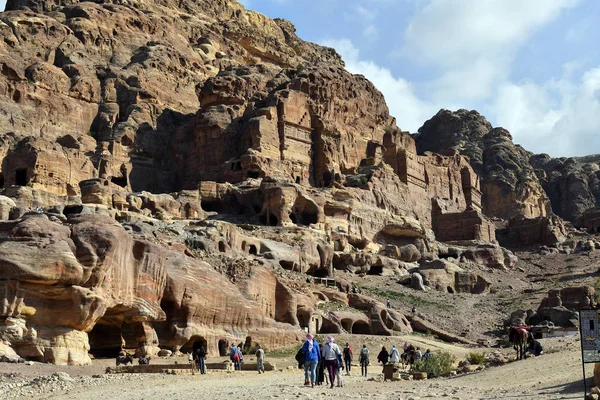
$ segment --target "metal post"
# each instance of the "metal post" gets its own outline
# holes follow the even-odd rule
[[[582,327],[582,323],[581,312],[578,313],[579,317],[579,327],[581,350],[581,357],[583,373],[584,393],[584,400],[588,399],[587,398],[587,387],[586,378],[585,367],[583,343]]]

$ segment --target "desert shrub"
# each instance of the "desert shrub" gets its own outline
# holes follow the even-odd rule
[[[485,357],[485,353],[472,352],[470,353],[469,353],[467,357],[467,361],[471,364],[475,365],[479,365],[484,364],[486,359]]]
[[[421,360],[417,361],[414,365],[415,370],[421,372],[426,372],[429,379],[442,376],[449,374],[454,368],[455,356],[447,352],[442,352],[440,353],[434,353],[429,359],[425,360]]]

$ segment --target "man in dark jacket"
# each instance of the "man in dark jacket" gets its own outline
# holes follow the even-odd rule
[[[344,361],[346,372],[346,373],[349,377],[350,374],[351,364],[353,357],[353,352],[348,343],[347,342],[343,350]]]
[[[201,374],[205,374],[206,372],[205,365],[206,351],[203,344],[196,350],[196,362],[201,373]]]

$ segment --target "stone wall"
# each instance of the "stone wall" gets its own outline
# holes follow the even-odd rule
[[[438,206],[434,205],[433,222],[433,229],[437,240],[442,241],[476,240],[490,242],[496,241],[495,232],[495,225],[486,217],[481,212],[474,210],[468,210],[463,212],[442,214]]]

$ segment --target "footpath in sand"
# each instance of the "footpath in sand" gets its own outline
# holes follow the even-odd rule
[[[254,372],[210,372],[205,375],[127,374],[117,375],[95,375],[95,378],[77,373],[83,371],[91,372],[93,368],[102,369],[100,365],[93,367],[63,367],[59,369],[73,375],[64,379],[53,378],[57,383],[49,386],[44,380],[48,377],[37,378],[37,383],[26,385],[19,384],[28,380],[16,377],[12,381],[4,377],[0,384],[0,398],[104,399],[108,398],[181,399],[205,398],[278,399],[355,398],[416,400],[429,398],[470,399],[583,399],[582,374],[578,341],[572,337],[560,339],[550,339],[542,341],[549,353],[539,357],[511,363],[498,367],[491,367],[479,372],[455,377],[418,381],[381,382],[368,379],[380,376],[381,367],[375,364],[376,353],[371,349],[372,364],[367,378],[358,376],[361,372],[354,368],[350,377],[344,377],[344,387],[330,389],[326,387],[311,388],[303,386],[302,372],[296,369],[258,374]],[[0,373],[27,371],[27,367],[34,368],[42,375],[51,375],[58,367],[46,365],[29,366],[10,364],[0,364]]]

